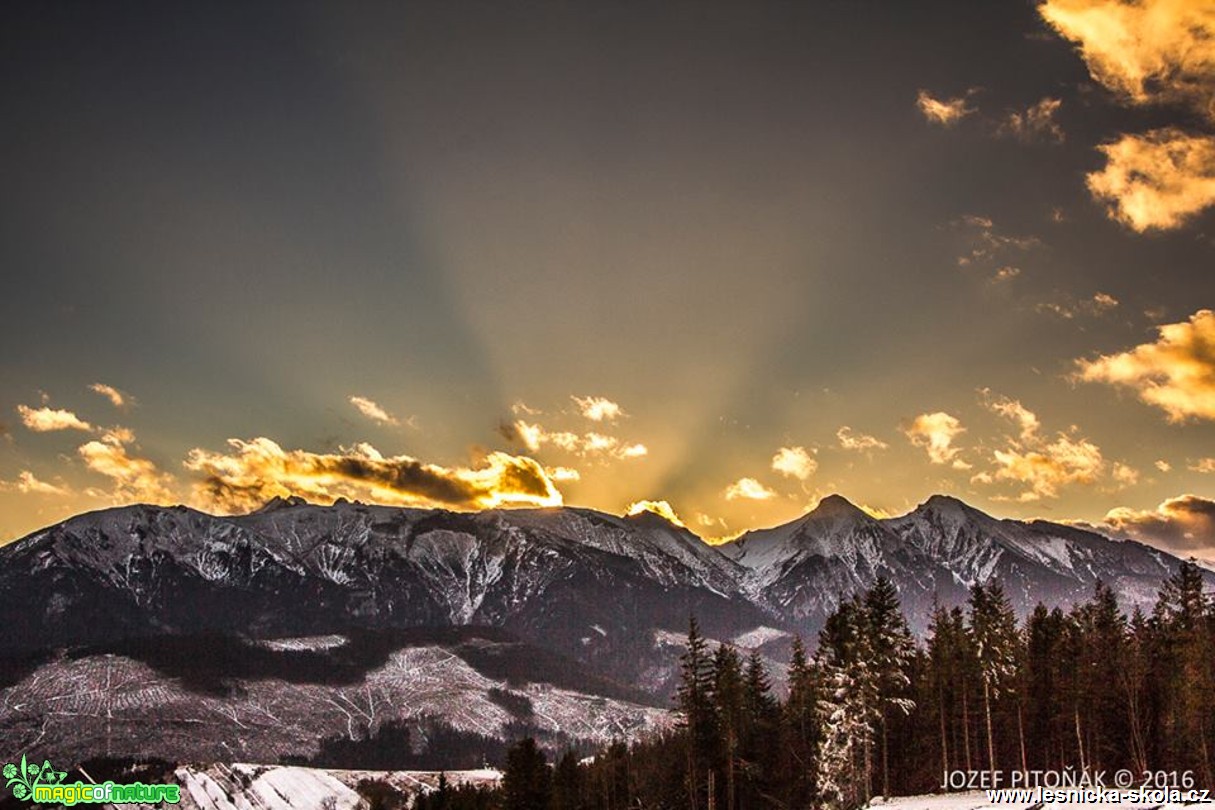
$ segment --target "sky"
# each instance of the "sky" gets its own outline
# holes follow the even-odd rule
[[[793,519],[836,492],[875,514],[903,514],[935,492],[951,494],[997,516],[1075,521],[1215,561],[1215,7],[1203,0],[1043,0],[1039,2],[469,2],[209,4],[14,2],[0,10],[0,177],[0,543],[85,510],[136,502],[183,503],[217,513],[247,512],[277,495],[452,508],[581,505],[618,513],[650,507],[713,540]]]

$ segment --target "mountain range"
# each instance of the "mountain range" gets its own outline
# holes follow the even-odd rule
[[[695,615],[707,637],[761,651],[779,679],[793,633],[812,638],[839,603],[884,576],[894,581],[914,632],[925,633],[932,604],[962,604],[972,583],[999,580],[1022,617],[1039,601],[1066,606],[1090,595],[1098,578],[1113,587],[1125,609],[1148,606],[1179,560],[1156,548],[1054,523],[998,520],[952,497],[934,496],[903,517],[876,519],[837,495],[793,522],[714,546],[654,513],[621,517],[581,508],[498,510],[470,513],[340,503],[325,507],[279,498],[248,516],[214,516],[183,507],[130,506],[80,515],[0,548],[0,651],[12,674],[1,680],[0,733],[27,740],[48,732],[59,706],[93,707],[94,730],[73,715],[71,751],[82,757],[98,748],[104,716],[105,752],[114,753],[114,704],[80,699],[79,691],[112,691],[116,672],[132,685],[123,707],[186,723],[173,756],[256,758],[262,738],[251,729],[297,728],[271,751],[278,760],[318,755],[317,735],[355,741],[374,738],[384,723],[437,718],[461,733],[501,738],[523,726],[591,741],[661,725],[689,617]],[[421,662],[438,683],[464,683],[470,691],[454,705],[438,691],[422,697],[410,686]],[[232,722],[245,730],[233,743]]]

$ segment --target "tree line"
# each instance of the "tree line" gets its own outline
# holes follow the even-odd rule
[[[934,607],[926,641],[919,645],[911,634],[891,582],[882,578],[868,591],[844,602],[828,619],[810,656],[800,638],[794,638],[784,694],[778,696],[762,657],[708,641],[692,618],[673,707],[679,721],[673,730],[628,744],[617,742],[590,759],[569,751],[550,765],[534,740],[526,739],[509,749],[502,786],[496,790],[449,791],[420,798],[421,810],[476,808],[515,810],[623,810],[627,808],[686,808],[693,810],[818,807],[839,810],[861,807],[874,796],[937,792],[945,772],[1075,771],[1189,771],[1200,786],[1215,788],[1215,597],[1204,593],[1202,571],[1187,562],[1164,582],[1152,613],[1123,614],[1111,589],[1099,581],[1090,599],[1067,610],[1040,605],[1020,624],[999,583],[975,584],[965,607]]]

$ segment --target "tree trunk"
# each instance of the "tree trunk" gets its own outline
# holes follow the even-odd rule
[[[1079,755],[1079,759],[1081,772],[1087,771],[1087,767],[1085,755],[1085,748],[1081,728],[1081,722],[1078,706],[1074,711],[1074,723]]]
[[[986,721],[987,743],[988,743],[990,772],[994,775],[996,771],[996,759],[994,745],[994,739],[992,719],[990,687],[989,683],[985,678],[984,683],[984,698]]]
[[[886,797],[890,796],[888,772],[888,721],[884,710],[881,718],[882,728],[882,795]]]
[[[973,771],[973,764],[970,739],[970,728],[968,706],[968,691],[964,685],[963,692],[962,708],[963,710],[963,732],[965,752],[966,770]]]
[[[943,776],[950,770],[949,761],[946,727],[945,710],[943,695],[942,693],[939,698],[939,715],[941,739],[942,772]]]

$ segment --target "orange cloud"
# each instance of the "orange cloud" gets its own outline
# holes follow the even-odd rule
[[[1164,128],[1137,135],[1123,135],[1115,142],[1098,147],[1107,157],[1105,169],[1087,175],[1087,184],[1095,198],[1109,202],[1109,216],[1138,232],[1176,229],[1205,209],[1215,204],[1215,137],[1185,133],[1175,128]]]
[[[929,122],[948,127],[955,125],[963,118],[977,111],[967,105],[966,98],[939,99],[934,97],[926,90],[919,90],[916,103],[920,111]]]
[[[633,503],[628,507],[626,514],[632,516],[646,511],[658,515],[673,524],[682,527],[687,527],[667,500],[641,500]]]
[[[581,434],[568,431],[550,431],[541,425],[518,419],[513,422],[500,424],[498,432],[510,441],[520,443],[531,452],[536,452],[546,445],[550,445],[570,453],[585,457],[607,457],[625,460],[643,457],[648,454],[648,448],[642,443],[627,443],[616,437],[596,432]]]
[[[1054,315],[1066,320],[1071,320],[1082,316],[1095,318],[1103,316],[1115,310],[1120,304],[1119,300],[1113,296],[1103,292],[1098,292],[1089,298],[1078,300],[1069,295],[1063,295],[1053,301],[1041,302],[1035,306],[1036,312]]]
[[[77,452],[89,470],[109,478],[113,483],[113,490],[107,494],[93,489],[89,494],[107,497],[119,503],[146,503],[171,504],[181,502],[174,492],[174,478],[162,471],[150,460],[130,455],[125,446],[135,439],[131,431],[121,428],[105,433],[100,440],[91,441],[79,447]]]
[[[1060,433],[1056,441],[1033,449],[1012,448],[994,451],[994,458],[997,464],[994,480],[1009,480],[1026,484],[1028,488],[1017,499],[1024,502],[1057,497],[1061,486],[1074,483],[1092,483],[1103,473],[1105,462],[1099,447],[1084,439],[1075,440]],[[990,479],[978,479],[985,482]]]
[[[793,477],[805,481],[817,470],[818,464],[812,456],[811,452],[800,446],[794,447],[781,447],[772,458],[771,468],[775,471],[789,477]]]
[[[589,420],[598,422],[603,421],[612,421],[626,414],[619,404],[605,398],[592,396],[585,397],[571,396],[571,398],[577,406],[581,415]]]
[[[95,429],[93,425],[81,419],[73,412],[62,409],[56,409],[46,406],[37,409],[22,405],[18,405],[17,410],[25,427],[36,432],[46,432],[66,430],[76,430],[91,432]]]
[[[1102,527],[1182,554],[1193,554],[1215,560],[1215,502],[1191,493],[1164,500],[1155,510],[1137,510],[1121,507],[1108,511]]]
[[[217,453],[198,448],[191,451],[184,466],[204,477],[197,487],[198,498],[208,506],[228,512],[249,511],[274,497],[296,495],[319,502],[331,502],[340,497],[368,499],[378,503],[475,509],[509,506],[559,506],[564,499],[543,467],[533,459],[495,451],[487,455],[479,468],[450,468],[418,461],[407,456],[385,457],[367,443],[338,454],[320,454],[302,450],[285,450],[267,437],[248,440],[229,439],[230,453]]]
[[[1159,336],[1155,342],[1143,344],[1124,352],[1098,357],[1093,360],[1078,360],[1075,378],[1087,382],[1098,382],[1128,387],[1136,391],[1141,400],[1165,411],[1170,421],[1181,422],[1188,418],[1215,419],[1215,312],[1200,309],[1188,321],[1158,326]]]
[[[836,435],[842,449],[858,451],[883,450],[888,448],[888,444],[871,435],[863,434],[854,434],[849,426],[844,425],[838,429]]]
[[[135,404],[135,400],[132,396],[109,385],[101,383],[94,383],[89,386],[89,390],[102,396],[109,400],[114,407],[120,410],[126,410]]]
[[[1044,98],[1022,112],[1011,112],[997,131],[1003,134],[1008,134],[1026,142],[1046,140],[1062,143],[1065,139],[1064,131],[1054,118],[1061,105],[1061,99]]]
[[[776,492],[766,487],[754,478],[745,477],[739,479],[727,487],[724,494],[727,500],[745,499],[750,500],[766,500],[776,497]]]
[[[992,411],[1019,424],[1021,441],[1032,441],[1035,437],[1040,425],[1037,415],[1026,407],[1019,401],[1003,397],[991,398],[991,392],[986,388],[982,392],[986,406]]]
[[[70,494],[70,490],[65,486],[53,484],[40,480],[31,472],[23,469],[15,482],[0,482],[0,490],[14,490],[22,494],[33,494],[51,496],[64,496]]]
[[[1128,102],[1135,104],[1174,102],[1186,104],[1215,120],[1215,6],[1207,0],[1047,0],[1039,5],[1039,13],[1060,35],[1076,44],[1093,78]]]
[[[924,447],[932,463],[937,464],[949,463],[957,469],[965,469],[970,466],[957,457],[959,449],[953,446],[954,439],[966,430],[957,418],[945,412],[919,414],[903,431],[913,445]]]
[[[398,427],[401,423],[399,419],[391,414],[373,400],[362,396],[352,395],[348,401],[365,417],[379,424]]]

